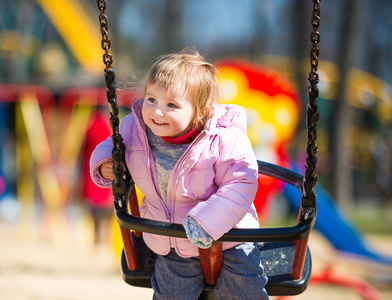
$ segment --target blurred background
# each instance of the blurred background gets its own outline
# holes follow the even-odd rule
[[[2,237],[0,252],[4,251],[0,267],[0,295],[8,299],[57,299],[51,294],[37,294],[35,287],[55,278],[44,272],[69,276],[70,284],[76,288],[90,274],[86,271],[94,264],[96,274],[108,273],[113,282],[107,293],[85,294],[79,290],[69,296],[66,289],[61,299],[109,298],[115,295],[119,300],[130,292],[118,273],[118,254],[121,244],[112,214],[111,190],[96,189],[89,179],[88,158],[95,145],[110,134],[104,86],[101,38],[95,0],[0,0],[0,152],[0,230]],[[316,273],[341,266],[343,262],[352,261],[339,275],[351,274],[378,297],[392,297],[392,174],[392,56],[392,2],[384,0],[329,0],[321,2],[320,49],[319,71],[320,83],[318,136],[319,212],[314,238]],[[128,112],[130,105],[135,99],[127,87],[134,78],[142,78],[159,55],[193,46],[210,61],[217,64],[222,76],[223,101],[243,105],[247,110],[249,121],[248,133],[258,158],[303,173],[306,141],[305,122],[308,82],[312,1],[296,0],[214,0],[117,0],[108,2],[109,33],[122,117]],[[263,226],[283,226],[295,223],[297,195],[280,184],[261,178],[260,184],[265,192],[257,201]],[[25,277],[27,269],[42,281],[30,286],[25,293],[16,287],[23,281],[31,282],[31,277]],[[310,296],[319,299],[327,293],[321,289]],[[102,288],[109,278],[93,278]],[[319,251],[327,254],[317,260]],[[77,266],[72,270],[70,257]],[[58,292],[55,281],[53,293]],[[54,268],[58,265],[65,273]]]

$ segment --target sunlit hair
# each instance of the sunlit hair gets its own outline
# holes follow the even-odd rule
[[[200,131],[204,128],[205,122],[213,116],[213,103],[217,101],[219,97],[219,88],[216,76],[218,74],[216,68],[211,64],[205,61],[203,57],[193,48],[186,48],[178,53],[174,53],[163,56],[152,66],[147,75],[144,86],[143,96],[145,96],[149,86],[157,82],[161,84],[167,89],[180,82],[184,82],[185,86],[185,90],[191,98],[192,104],[194,110],[193,127]]]

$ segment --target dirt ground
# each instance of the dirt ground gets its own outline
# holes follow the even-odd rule
[[[118,300],[133,299],[152,299],[152,290],[132,287],[122,281],[118,260],[111,247],[106,246],[96,247],[82,247],[28,238],[22,238],[16,226],[8,223],[0,223],[0,299],[11,300],[83,300],[88,299],[101,300],[114,299]],[[368,294],[380,297],[375,299],[392,299],[392,272],[391,267],[366,265],[350,258],[339,256],[317,232],[312,232],[310,243],[313,260],[313,274],[319,274],[328,266],[336,271],[338,275],[344,278],[359,278],[371,282],[371,286],[367,287]],[[357,293],[350,289],[332,285],[312,285],[301,295],[293,298],[298,300],[303,299],[364,299]],[[382,253],[392,256],[392,237],[371,236],[367,237],[375,249]]]

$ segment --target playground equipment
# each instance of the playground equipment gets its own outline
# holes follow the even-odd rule
[[[306,148],[307,153],[306,170],[304,178],[296,173],[278,166],[259,161],[259,173],[279,179],[296,187],[302,195],[297,225],[291,227],[281,228],[243,229],[233,229],[216,242],[207,250],[199,250],[201,260],[205,276],[206,287],[200,298],[207,299],[212,299],[212,290],[220,271],[222,262],[221,241],[261,241],[265,242],[262,253],[263,262],[269,281],[266,289],[270,295],[294,295],[303,292],[309,283],[311,271],[311,257],[307,246],[308,237],[316,218],[316,195],[314,191],[317,180],[317,174],[315,170],[317,146],[315,144],[317,134],[316,127],[318,119],[317,103],[319,78],[317,73],[320,37],[318,30],[320,23],[320,1],[313,0],[313,8],[312,21],[313,30],[311,36],[312,47],[310,55],[309,92],[308,90],[309,102],[307,112],[307,122],[308,136]],[[112,185],[116,218],[119,224],[124,244],[124,253],[122,259],[123,279],[132,285],[150,287],[150,277],[153,271],[153,263],[154,257],[145,246],[141,237],[141,231],[168,236],[186,238],[185,232],[182,225],[162,222],[141,218],[139,213],[134,185],[130,174],[125,165],[122,138],[119,132],[118,106],[116,101],[115,76],[112,67],[113,59],[109,51],[111,44],[108,34],[108,19],[105,14],[106,2],[97,0],[97,6],[100,12],[99,18],[102,37],[103,60],[105,65],[105,81],[110,112],[110,120],[113,132],[112,138],[114,147],[112,155],[114,162],[113,170],[116,178]],[[129,203],[131,214],[127,211]]]
[[[30,85],[26,86],[19,85],[1,84],[0,89],[1,93],[0,102],[11,104],[15,111],[15,150],[16,172],[18,180],[16,194],[22,208],[20,212],[20,224],[24,235],[32,235],[34,231],[30,224],[35,223],[35,217],[40,220],[39,224],[45,224],[45,234],[57,243],[63,243],[63,239],[69,236],[68,223],[63,211],[69,201],[73,185],[73,172],[76,167],[83,138],[80,134],[85,132],[90,114],[92,92],[86,93],[90,96],[74,98],[73,102],[60,100],[61,114],[57,117],[59,122],[55,122],[56,114],[56,105],[54,96],[46,87]],[[57,128],[63,135],[56,134]],[[37,196],[43,201],[36,201]],[[59,128],[53,125],[58,124]]]
[[[247,134],[252,144],[253,149],[257,158],[264,161],[287,168],[291,165],[290,159],[287,152],[287,148],[297,129],[300,113],[300,96],[296,88],[286,76],[275,70],[237,59],[221,60],[217,67],[220,74],[221,102],[228,104],[236,104],[242,106],[246,111],[248,120],[247,129]],[[284,188],[284,182],[272,177],[259,174],[259,188],[254,201],[261,225],[267,222],[273,200],[277,195],[282,193]]]
[[[106,106],[106,99],[103,88],[71,88],[64,91],[57,97],[45,86],[34,85],[0,84],[0,94],[1,122],[0,131],[2,132],[3,142],[0,147],[0,155],[2,159],[0,166],[0,202],[2,218],[8,217],[18,221],[19,230],[22,236],[28,238],[44,237],[59,246],[70,245],[74,239],[79,239],[86,246],[92,240],[84,236],[90,228],[86,226],[86,230],[80,228],[82,224],[90,225],[88,215],[84,213],[83,206],[78,205],[80,200],[78,187],[78,180],[81,173],[80,163],[82,147],[85,141],[86,130],[93,117],[96,105]],[[119,99],[122,106],[130,106],[129,101],[119,93]]]
[[[99,74],[100,70],[99,58],[100,56],[99,50],[91,47],[99,38],[99,33],[94,29],[94,25],[79,1],[73,0],[37,0],[37,2],[42,8],[65,41],[81,66],[93,73]]]

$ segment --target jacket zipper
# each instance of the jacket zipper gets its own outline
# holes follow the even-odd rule
[[[173,191],[174,191],[178,183],[177,176],[178,178],[177,174],[181,169],[180,165],[181,167],[186,159],[186,158],[191,150],[198,141],[202,139],[205,134],[201,133],[191,144],[183,154],[177,162],[174,168],[176,168],[176,172],[173,176],[173,188],[171,189],[170,190],[168,186],[168,190],[171,196],[172,192]],[[174,205],[175,203],[174,198],[172,202],[171,200],[172,206],[171,206],[173,213],[174,211]],[[170,198],[168,193],[167,197],[168,195],[167,199],[172,199]],[[175,167],[178,166],[177,168]]]
[[[161,197],[159,197],[159,200],[163,208],[166,215],[166,219],[170,222],[172,222],[172,218],[173,216],[172,212],[174,212],[174,205],[175,201],[171,201],[172,205],[171,210],[168,206],[168,203],[164,203]],[[190,149],[200,140],[206,135],[204,131],[196,137],[196,138],[191,144],[179,160],[176,165],[180,163],[183,164],[183,161],[185,161],[185,158],[190,151],[189,149]],[[145,141],[145,145],[147,145],[148,157],[150,157],[151,151],[151,150],[148,146],[148,139],[146,134],[142,129],[141,131],[142,133]],[[169,237],[169,243],[170,247],[174,246],[175,247],[176,245],[175,240],[171,237]],[[178,167],[174,178],[178,177],[177,176],[178,170],[181,170]],[[175,187],[177,186],[177,180],[175,180],[174,188]],[[170,194],[173,189],[167,189],[170,191]],[[150,165],[151,164],[151,160],[149,160]],[[168,195],[167,199],[169,199],[169,193]],[[154,184],[151,185],[155,186]]]
[[[205,134],[206,133],[201,133],[191,144],[177,162],[175,167],[174,168],[176,168],[176,172],[173,176],[173,188],[171,189],[167,188],[168,192],[167,199],[172,199],[170,202],[171,206],[171,211],[168,207],[169,202],[168,204],[167,202],[167,214],[170,218],[170,222],[172,222],[172,217],[174,221],[175,201],[169,196],[169,192],[171,196],[172,192],[176,189],[178,183],[177,176],[178,172],[183,168],[179,168],[185,163],[186,158],[191,151],[191,150],[198,141],[202,139]],[[169,237],[169,241],[171,246],[176,248],[177,244],[176,240],[171,237]]]
[[[163,201],[161,197],[157,197],[159,198],[159,201],[166,215],[166,219],[170,222],[171,222],[171,211]],[[142,130],[138,129],[141,131],[144,138],[145,145],[147,145],[147,153],[149,159],[150,157],[151,155],[152,157],[151,150],[148,145],[148,139],[146,133]],[[155,186],[152,177],[150,177],[152,182],[152,186],[156,187]],[[150,169],[151,162],[150,158],[149,161],[149,166],[148,166]]]

